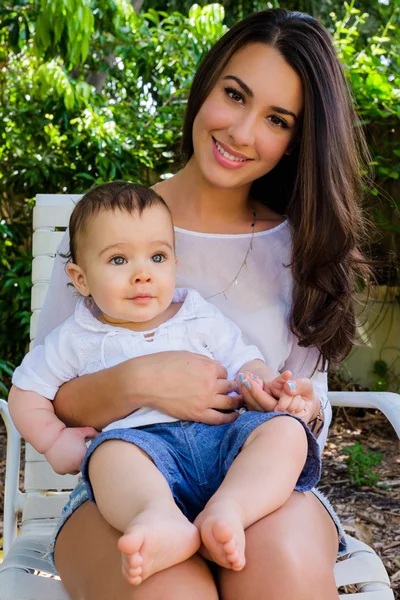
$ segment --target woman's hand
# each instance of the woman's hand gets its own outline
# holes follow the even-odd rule
[[[321,405],[319,400],[314,393],[312,382],[309,378],[291,380],[284,383],[282,393],[281,393],[277,404],[273,411],[278,412],[289,412],[301,418],[307,423],[315,419],[319,412]]]
[[[283,387],[286,382],[291,379],[292,375],[291,371],[286,371],[270,380],[263,380],[256,374],[244,371],[238,374],[238,385],[249,410],[264,412],[269,412],[274,411],[278,403],[278,398],[283,391]]]
[[[219,410],[232,410],[241,407],[243,402],[242,396],[226,396],[236,390],[236,382],[227,380],[227,371],[221,364],[205,356],[184,351],[155,354],[147,357],[146,363],[138,376],[137,388],[142,399],[142,406],[152,407],[181,420],[195,421],[210,424],[219,424],[231,422],[237,417],[237,413],[223,413]]]

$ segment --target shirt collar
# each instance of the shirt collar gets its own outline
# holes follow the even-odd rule
[[[199,293],[192,289],[182,288],[176,288],[174,294],[172,303],[183,303],[180,309],[172,318],[158,326],[156,329],[168,327],[173,324],[190,320],[194,318],[212,316],[214,310],[212,306],[201,297]],[[75,320],[81,327],[87,330],[107,333],[111,331],[125,333],[127,332],[144,334],[155,330],[135,332],[126,328],[103,323],[96,318],[100,312],[92,298],[80,297],[76,305],[75,312]]]

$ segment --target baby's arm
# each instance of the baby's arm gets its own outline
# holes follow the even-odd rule
[[[53,405],[51,401],[37,393],[20,389],[16,386],[12,386],[9,397],[9,408],[11,416],[16,427],[24,439],[32,445],[38,453],[43,454],[57,474],[75,473],[79,472],[86,450],[85,439],[97,436],[97,431],[91,427],[73,428],[68,428],[55,415]]]
[[[44,454],[54,471],[60,474],[79,472],[84,455],[86,451],[85,438],[94,437],[97,433],[92,427],[78,428],[67,428],[65,424],[56,417],[52,402],[43,396],[35,392],[23,390],[14,385],[11,389],[8,403],[11,416],[16,427],[20,433],[39,453]]]

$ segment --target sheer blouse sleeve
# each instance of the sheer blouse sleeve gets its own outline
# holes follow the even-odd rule
[[[315,347],[305,348],[298,345],[297,340],[294,335],[292,349],[286,361],[282,370],[291,370],[294,378],[310,378],[313,384],[314,391],[316,395],[320,400],[324,411],[324,426],[318,438],[318,443],[322,451],[326,441],[329,427],[332,417],[332,409],[327,396],[328,387],[327,376],[327,371],[321,371],[315,368],[316,364],[320,357],[320,353]]]
[[[44,343],[45,337],[74,313],[75,307],[78,297],[77,293],[73,287],[67,284],[71,281],[65,271],[65,260],[58,254],[68,252],[69,248],[69,234],[67,230],[61,242],[57,252],[50,281],[43,306],[39,316],[37,330],[34,342],[34,346]]]

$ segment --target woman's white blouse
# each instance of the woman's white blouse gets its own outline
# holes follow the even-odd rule
[[[325,426],[317,442],[323,447],[331,417],[331,409],[327,397],[327,372],[314,371],[319,355],[317,348],[300,348],[288,324],[292,299],[292,277],[289,265],[291,257],[291,237],[289,225],[287,220],[275,228],[253,234],[252,248],[246,259],[247,267],[240,270],[249,248],[252,234],[206,234],[175,228],[177,264],[177,287],[196,289],[203,297],[211,302],[241,328],[245,342],[255,344],[260,350],[269,366],[276,371],[291,370],[294,378],[311,377],[315,392],[325,407]],[[39,319],[35,344],[42,344],[46,335],[73,314],[78,296],[72,287],[67,285],[70,280],[65,272],[64,260],[57,255],[47,295]],[[65,253],[68,249],[68,231],[60,244],[59,252]],[[227,293],[221,293],[229,286]]]

